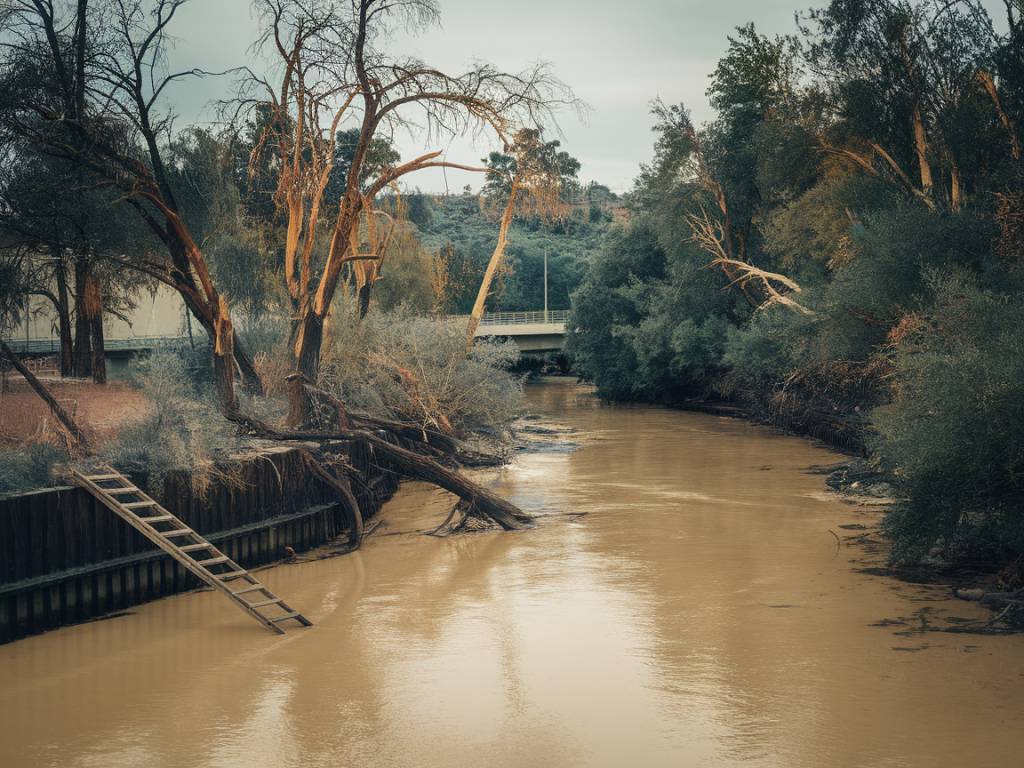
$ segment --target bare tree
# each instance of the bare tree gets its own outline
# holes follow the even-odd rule
[[[266,142],[275,148],[280,171],[276,199],[288,222],[285,249],[285,278],[294,310],[293,354],[297,371],[309,385],[316,382],[326,319],[346,268],[353,277],[362,314],[367,311],[373,285],[379,278],[388,236],[377,229],[382,222],[390,233],[392,224],[378,211],[377,198],[408,175],[429,168],[454,168],[484,173],[484,167],[448,161],[441,150],[432,150],[403,163],[374,167],[369,159],[371,144],[378,136],[391,136],[399,130],[420,128],[429,139],[488,130],[507,147],[519,126],[538,126],[551,120],[554,106],[576,103],[570,92],[541,65],[519,74],[504,73],[486,64],[476,64],[463,74],[447,74],[416,59],[389,56],[377,46],[392,25],[423,26],[438,18],[434,0],[347,0],[311,5],[294,0],[257,0],[266,26],[258,44],[276,55],[277,71],[273,77],[252,76],[242,104],[270,104],[272,118],[256,147]],[[358,135],[339,200],[324,199],[333,165],[337,130],[347,122],[358,127]],[[293,425],[308,419],[309,409],[296,399],[291,412]],[[322,233],[323,255],[315,253],[322,216],[330,209],[333,218]]]

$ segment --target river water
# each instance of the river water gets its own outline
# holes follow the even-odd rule
[[[826,493],[822,473],[809,470],[838,460],[834,453],[739,421],[660,409],[601,405],[586,388],[563,381],[530,386],[535,450],[481,478],[543,518],[533,531],[436,538],[416,534],[447,514],[449,499],[425,486],[410,483],[382,512],[383,525],[357,554],[261,571],[261,579],[312,618],[317,626],[276,638],[211,593],[190,593],[140,607],[130,616],[68,628],[0,647],[0,766],[128,767],[389,766],[769,766],[781,768],[1018,766],[1024,763],[1024,638],[920,631],[982,616],[973,605],[949,600],[942,588],[906,585],[866,571],[871,555],[836,541],[875,521],[879,512],[850,505]]]

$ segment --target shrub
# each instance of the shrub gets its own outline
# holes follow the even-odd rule
[[[96,457],[131,475],[153,494],[160,494],[167,474],[184,470],[189,475],[194,491],[202,495],[214,479],[230,480],[231,474],[222,464],[245,444],[235,427],[222,416],[203,377],[196,379],[190,375],[189,361],[180,354],[162,351],[137,361],[131,372],[131,382],[140,389],[151,404],[151,410],[140,420],[122,428],[115,440],[101,447]]]
[[[468,357],[465,350],[465,322],[415,316],[399,310],[390,312],[373,311],[360,322],[351,311],[338,313],[331,326],[331,342],[324,346],[320,386],[333,393],[354,410],[378,416],[470,431],[504,429],[521,410],[521,383],[509,370],[520,357],[514,342],[477,341]]]
[[[922,558],[936,547],[948,558],[981,557],[1003,561],[1024,551],[1024,404],[1019,383],[1024,379],[1024,303],[1019,292],[1002,293],[980,287],[977,279],[955,273],[927,279],[935,299],[930,308],[904,322],[893,357],[895,372],[893,403],[876,409],[871,418],[878,433],[874,447],[904,500],[890,514],[887,525],[895,544],[894,559],[905,562]]]
[[[54,480],[53,473],[54,466],[69,459],[65,450],[51,444],[39,442],[33,442],[13,448],[6,448],[0,451],[0,495],[15,494],[39,489],[52,485]]]

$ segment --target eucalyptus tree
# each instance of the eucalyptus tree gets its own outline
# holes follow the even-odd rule
[[[467,350],[471,347],[495,277],[502,264],[509,237],[509,229],[516,214],[542,218],[561,218],[567,214],[568,208],[562,194],[574,182],[580,167],[579,162],[565,151],[559,151],[560,142],[556,140],[544,142],[540,130],[525,128],[517,132],[512,143],[505,153],[491,153],[487,163],[487,179],[483,189],[484,197],[493,205],[502,209],[497,241],[483,276],[467,325]]]
[[[980,0],[927,0],[919,3],[903,0],[832,0],[826,8],[809,11],[803,18],[806,61],[829,96],[827,129],[820,134],[823,150],[849,160],[869,174],[890,179],[931,209],[941,205],[959,211],[965,194],[964,166],[998,163],[990,149],[1008,147],[1016,158],[1021,153],[1014,125],[1002,107],[1001,88],[991,73],[1000,41]],[[1001,122],[1004,139],[995,138]],[[989,155],[977,158],[979,150]]]
[[[201,246],[182,213],[173,188],[165,155],[173,117],[163,101],[168,85],[197,74],[196,69],[170,73],[165,66],[170,24],[186,0],[82,0],[60,6],[49,0],[18,0],[5,5],[3,62],[0,66],[0,113],[5,131],[39,151],[71,164],[84,180],[115,192],[120,203],[130,207],[162,245],[162,253],[127,253],[116,262],[173,288],[213,340],[214,363],[222,405],[229,411],[237,409],[233,381],[237,365],[249,389],[259,390],[259,380],[249,358],[238,345],[226,299],[217,289]]]
[[[275,202],[287,221],[283,274],[294,311],[293,354],[297,375],[310,384],[317,381],[324,326],[344,273],[351,274],[362,315],[367,312],[373,286],[381,277],[384,256],[395,225],[394,217],[380,208],[380,197],[387,189],[397,194],[399,181],[428,168],[454,168],[485,173],[486,168],[448,160],[439,148],[404,161],[376,150],[398,130],[421,130],[427,141],[486,130],[507,146],[519,126],[539,126],[551,119],[554,106],[575,102],[570,92],[541,65],[520,73],[506,73],[486,64],[476,64],[463,74],[449,74],[415,58],[391,54],[382,47],[393,25],[419,28],[437,21],[438,9],[434,0],[410,0],[398,4],[384,0],[344,0],[311,4],[294,0],[259,0],[257,4],[264,26],[257,44],[274,58],[274,70],[264,75],[252,73],[241,96],[241,104],[270,113],[256,147],[271,146],[276,157],[278,179]],[[291,423],[304,422],[310,413],[300,390],[293,388]],[[349,149],[342,155],[347,164],[344,184],[330,185],[339,156],[339,137]]]

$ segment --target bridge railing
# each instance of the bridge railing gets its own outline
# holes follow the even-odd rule
[[[568,310],[553,310],[548,312],[540,311],[518,312],[505,312],[485,313],[481,320],[480,325],[508,325],[531,324],[564,324],[568,319]]]
[[[479,326],[550,324],[564,324],[567,320],[568,310],[552,310],[548,311],[506,312],[485,313]],[[173,348],[188,344],[188,337],[179,335],[154,335],[124,338],[109,338],[105,340],[105,351],[135,351],[160,348]],[[12,350],[20,354],[57,354],[60,350],[60,340],[54,336],[49,338],[11,339],[7,341]],[[196,342],[201,344],[206,342],[205,334],[200,333],[196,337]],[[449,317],[454,321],[469,320],[467,315]]]
[[[104,340],[104,347],[106,351],[135,351],[159,348],[172,348],[188,344],[188,336],[164,335],[162,336],[152,336],[121,338],[109,338]],[[60,340],[54,336],[49,338],[13,339],[6,341],[12,350],[21,354],[57,354],[60,350]],[[205,334],[197,339],[205,341]]]

